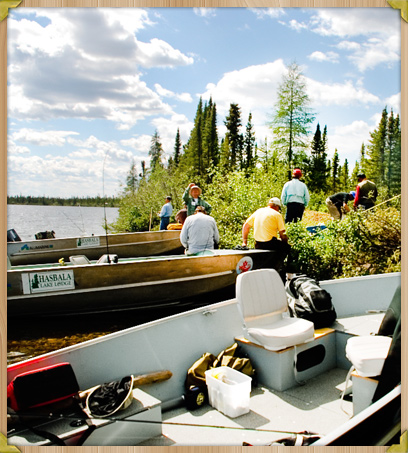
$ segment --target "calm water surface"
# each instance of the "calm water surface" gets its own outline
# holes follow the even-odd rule
[[[7,205],[7,229],[15,229],[22,240],[34,240],[37,232],[54,230],[56,237],[60,238],[65,237],[69,237],[81,235],[104,234],[105,216],[106,211],[106,221],[108,225],[116,220],[118,215],[118,208],[89,207],[73,206],[43,206],[21,205]]]

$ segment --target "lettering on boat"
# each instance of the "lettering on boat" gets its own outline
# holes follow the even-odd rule
[[[77,247],[81,248],[82,247],[88,247],[99,246],[100,244],[100,238],[98,237],[83,237],[77,239]]]
[[[60,270],[56,271],[52,271],[29,273],[22,274],[23,292],[25,294],[39,293],[41,292],[52,291],[69,290],[75,288],[74,278],[74,274],[73,270]]]
[[[253,266],[253,261],[251,257],[250,256],[246,256],[242,258],[241,258],[236,267],[236,273],[238,274],[252,270]]]
[[[49,249],[53,248],[53,246],[52,244],[46,245],[41,245],[29,246],[28,244],[24,244],[20,249],[20,251],[36,250]]]

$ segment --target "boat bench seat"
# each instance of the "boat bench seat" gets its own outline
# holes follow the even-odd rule
[[[314,339],[308,342],[293,346],[277,351],[273,351],[242,336],[235,338],[242,351],[249,356],[253,365],[257,372],[257,376],[259,383],[265,385],[273,390],[282,391],[295,386],[299,383],[319,375],[324,372],[336,367],[335,345],[335,330],[331,328],[322,328],[314,331]]]

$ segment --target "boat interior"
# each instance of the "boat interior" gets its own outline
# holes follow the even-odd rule
[[[128,329],[12,365],[8,368],[8,383],[20,374],[60,363],[71,363],[80,389],[84,390],[131,374],[137,375],[159,370],[169,370],[173,376],[162,382],[155,382],[133,388],[131,404],[107,418],[88,417],[75,405],[50,412],[46,407],[33,409],[17,417],[15,413],[9,417],[8,444],[17,445],[61,445],[160,446],[327,445],[327,439],[361,421],[367,412],[376,409],[389,394],[372,404],[391,341],[376,342],[378,331],[389,306],[400,287],[400,273],[319,282],[321,287],[330,293],[338,317],[332,325],[310,331],[310,326],[288,316],[287,305],[276,305],[276,299],[285,298],[283,284],[262,270],[247,272],[242,288],[237,288],[237,298],[199,308]],[[206,377],[206,390],[203,399],[196,399],[202,388],[185,389],[187,372],[205,353],[217,355],[236,342],[240,354],[250,359],[256,374],[242,381],[223,367]],[[371,432],[371,439],[361,438],[361,445],[384,445],[401,432],[397,422],[386,432]]]

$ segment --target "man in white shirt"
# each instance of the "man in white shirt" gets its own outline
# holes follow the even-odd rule
[[[186,255],[193,255],[206,250],[212,250],[218,246],[219,240],[219,232],[214,218],[206,214],[203,206],[197,206],[194,215],[188,216],[184,223],[180,236],[180,240],[186,251]]]

